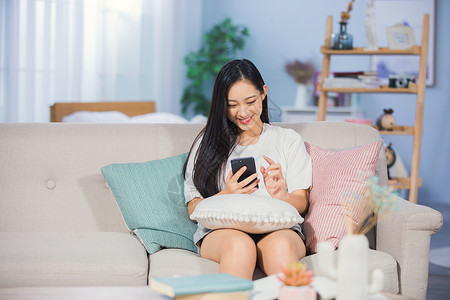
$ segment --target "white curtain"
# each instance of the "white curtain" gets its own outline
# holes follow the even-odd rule
[[[188,51],[196,49],[200,43],[201,29],[201,0],[189,1],[175,0],[0,0],[0,122],[45,122],[49,120],[49,106],[56,102],[128,101],[153,100],[157,102],[157,110],[175,113],[179,113],[179,106],[185,74],[183,60]],[[186,34],[190,35],[192,39],[185,39]]]
[[[180,102],[182,95],[183,89],[187,82],[186,77],[186,69],[184,63],[184,58],[189,52],[198,50],[201,44],[202,32],[202,24],[203,0],[144,0],[144,20],[151,20],[152,34],[152,39],[142,39],[152,44],[145,49],[151,52],[152,67],[147,77],[152,79],[142,84],[144,89],[151,88],[154,96],[153,100],[157,101],[157,111],[169,112],[176,113],[180,113]]]

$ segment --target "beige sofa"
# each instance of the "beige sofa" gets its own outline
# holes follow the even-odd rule
[[[129,233],[113,196],[100,172],[100,168],[114,162],[142,162],[180,154],[188,151],[194,138],[201,128],[201,124],[19,124],[0,124],[0,287],[10,286],[111,285],[147,285],[148,276],[188,275],[214,273],[218,272],[218,265],[186,250],[174,249],[164,249],[149,256],[137,237]],[[372,237],[369,268],[380,267],[385,271],[385,291],[398,292],[417,299],[425,299],[427,285],[430,236],[442,226],[442,214],[430,208],[402,201],[399,210],[380,222],[376,229],[376,239]],[[300,124],[281,124],[299,132],[306,141],[327,148],[347,148],[365,144],[381,138],[377,131],[367,126],[344,123],[321,122]],[[380,180],[386,183],[385,155],[381,152],[379,162]],[[312,256],[303,259],[311,265]]]

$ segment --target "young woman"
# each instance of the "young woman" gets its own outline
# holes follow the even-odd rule
[[[258,70],[251,61],[244,59],[231,61],[223,66],[216,78],[213,90],[210,112],[206,125],[194,141],[184,168],[186,201],[190,216],[200,201],[210,196],[224,194],[253,194],[276,198],[291,203],[302,215],[307,207],[308,192],[312,179],[311,160],[305,148],[302,138],[294,131],[269,124],[267,96],[267,88]],[[198,229],[194,236],[194,241],[198,247],[200,256],[217,262],[220,266],[220,272],[225,272],[251,280],[256,264],[268,275],[280,272],[282,266],[299,259],[305,255],[305,247],[300,225],[266,234],[256,235],[233,229],[210,230],[198,224]],[[255,157],[258,172],[238,183],[238,179],[245,170],[245,166],[233,175],[231,170],[230,159],[249,156]]]

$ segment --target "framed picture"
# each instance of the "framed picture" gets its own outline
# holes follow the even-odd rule
[[[386,28],[387,40],[388,48],[400,50],[411,49],[413,45],[416,45],[413,28],[399,23],[392,26]]]
[[[436,5],[435,0],[373,0],[373,4],[375,9],[375,19],[378,42],[379,46],[400,49],[405,49],[411,45],[421,43],[422,35],[423,16],[427,13],[430,15],[430,26],[426,84],[430,87],[434,85],[435,22],[435,9]],[[418,76],[419,64],[419,56],[411,55],[373,55],[371,59],[371,69],[378,72],[378,77],[387,82],[389,75],[397,74]],[[388,33],[388,28],[391,28],[390,33]],[[396,28],[400,24],[404,26]]]

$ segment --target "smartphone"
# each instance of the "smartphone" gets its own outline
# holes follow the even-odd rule
[[[231,166],[233,174],[234,174],[245,165],[247,168],[243,174],[239,177],[238,182],[239,182],[245,179],[255,173],[256,173],[256,168],[255,161],[253,157],[245,157],[241,158],[233,159],[231,161]],[[256,179],[246,185],[247,186],[254,182]],[[256,187],[259,188],[258,184]]]

